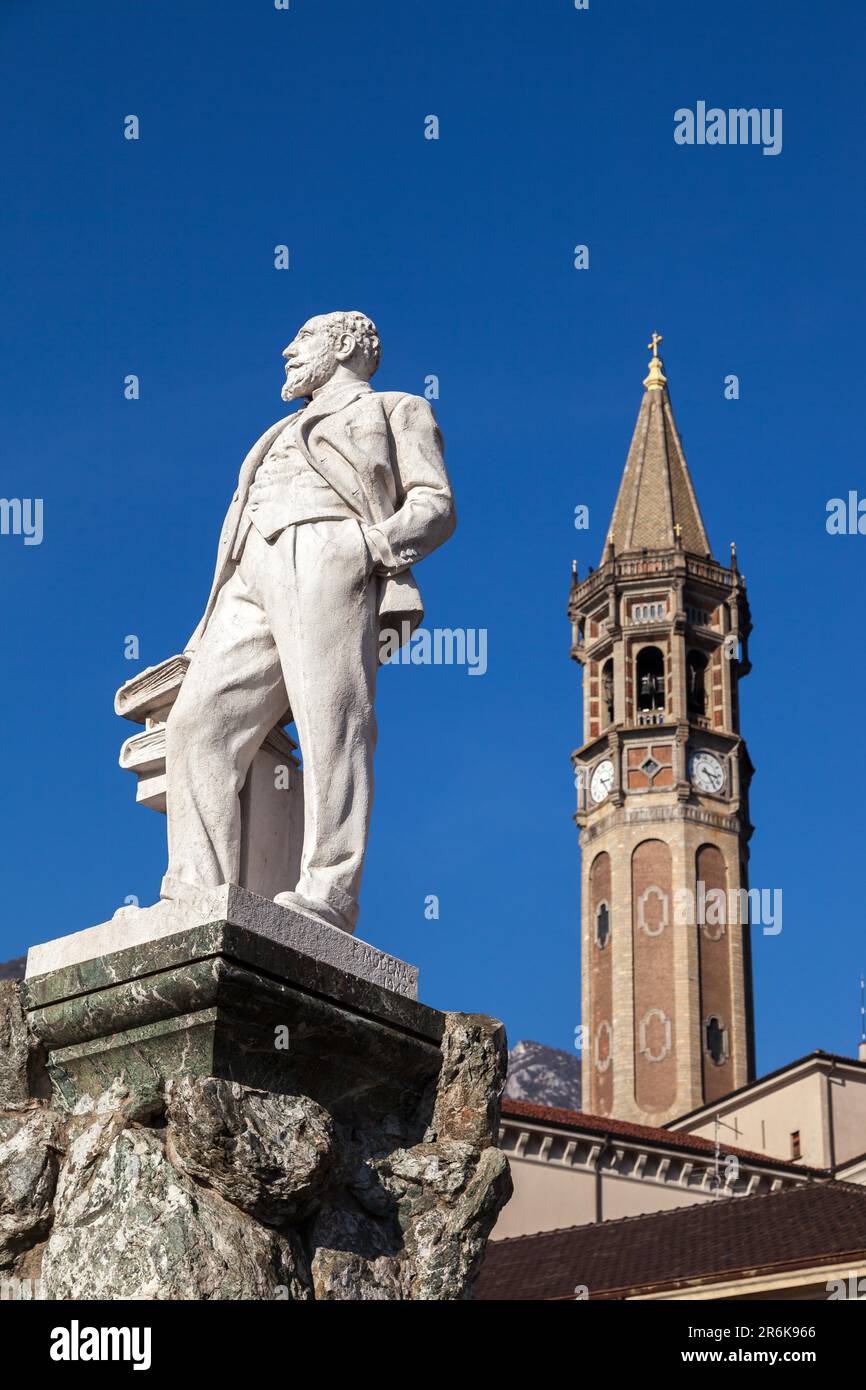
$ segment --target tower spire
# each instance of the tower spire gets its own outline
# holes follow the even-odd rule
[[[663,337],[654,331],[648,346],[652,351],[648,373],[643,382],[645,390],[608,533],[617,554],[653,549],[669,549],[677,546],[702,558],[711,558],[711,550],[671,407],[667,380],[657,348]]]

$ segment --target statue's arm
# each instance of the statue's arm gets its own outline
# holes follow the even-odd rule
[[[396,456],[396,472],[400,491],[397,508],[389,518],[365,529],[365,535],[381,572],[389,574],[400,573],[424,558],[451,536],[456,524],[455,507],[444,460],[442,437],[429,402],[420,397],[407,395],[400,399],[390,415],[390,425]]]

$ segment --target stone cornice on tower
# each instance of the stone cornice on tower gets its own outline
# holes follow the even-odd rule
[[[678,547],[654,548],[646,554],[618,556],[608,545],[601,567],[582,580],[573,579],[569,597],[568,616],[572,623],[612,585],[623,587],[665,577],[678,576],[711,587],[717,587],[721,593],[736,593],[739,598],[741,618],[741,635],[747,636],[751,630],[751,620],[743,578],[738,570],[721,565],[712,558],[702,559],[686,554]],[[741,665],[741,675],[746,672]]]
[[[650,549],[663,549],[677,546],[694,555],[711,559],[711,550],[674,418],[662,362],[657,353],[658,336],[654,334],[653,353],[644,383],[645,390],[619,490],[602,560],[606,558],[611,545],[617,555]]]

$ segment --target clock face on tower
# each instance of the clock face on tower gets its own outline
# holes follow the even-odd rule
[[[689,762],[689,777],[694,786],[700,790],[715,793],[721,792],[724,786],[725,778],[723,767],[715,756],[707,752],[698,752],[691,755]]]
[[[613,787],[613,765],[611,760],[606,758],[600,761],[593,771],[590,783],[590,794],[594,803],[599,803],[607,797]]]

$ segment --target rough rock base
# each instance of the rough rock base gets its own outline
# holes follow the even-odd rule
[[[495,1218],[512,1190],[507,1161],[496,1146],[499,1098],[505,1074],[506,1048],[502,1025],[482,1016],[437,1013],[394,996],[390,1017],[357,1019],[359,1029],[375,1025],[380,1083],[354,1087],[360,1074],[371,1082],[370,1053],[357,1074],[343,1058],[330,1077],[328,1053],[321,1055],[319,1081],[302,1046],[298,1049],[297,1089],[291,1089],[291,1059],[281,1067],[279,1089],[245,1084],[231,1077],[155,1068],[147,1058],[148,1086],[140,1086],[134,1066],[96,1095],[81,1091],[82,1071],[72,1092],[62,1067],[63,1087],[52,1094],[45,1068],[45,1050],[26,1020],[17,981],[0,984],[0,1282],[23,1298],[201,1300],[451,1300],[468,1298]],[[324,1000],[320,1008],[333,1010],[333,1042],[359,1036],[351,1008]],[[389,1077],[399,1063],[400,1087]],[[78,1016],[93,1021],[92,1006]]]

